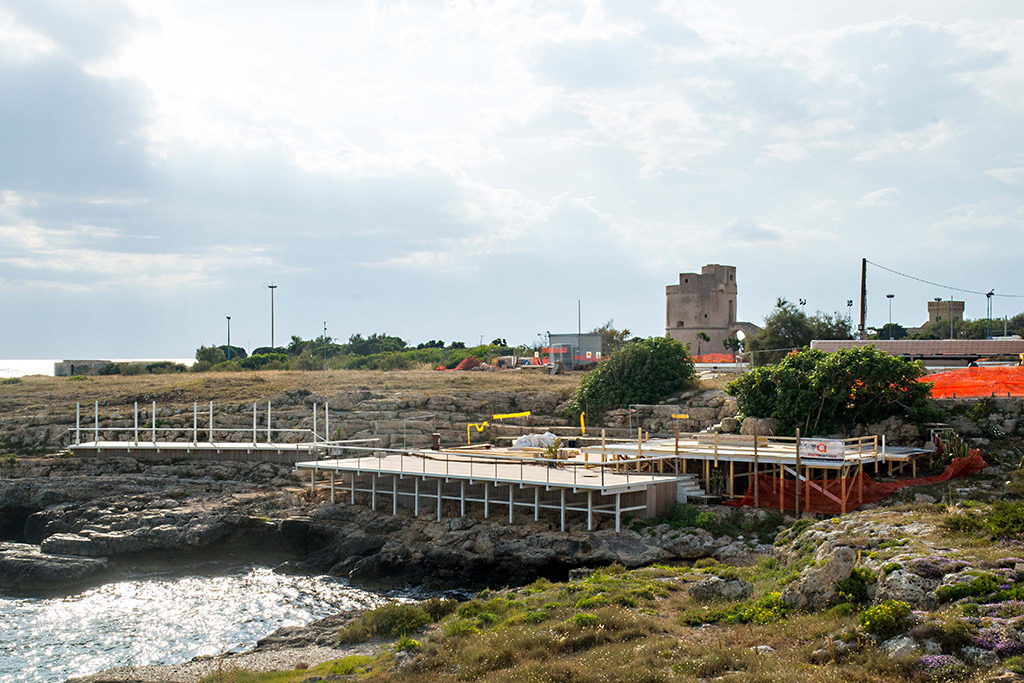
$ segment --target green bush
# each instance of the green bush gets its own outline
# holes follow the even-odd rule
[[[692,386],[695,378],[695,368],[687,347],[670,338],[658,337],[631,340],[622,349],[584,376],[566,409],[566,414],[575,420],[584,410],[594,419],[611,409],[624,408],[631,404],[652,404]]]
[[[442,598],[434,596],[419,604],[419,607],[425,611],[430,617],[433,622],[439,621],[446,616],[454,612],[458,605],[458,601],[450,598]]]
[[[774,365],[760,367],[729,383],[727,392],[737,397],[740,414],[777,418],[781,434],[793,434],[798,427],[806,435],[848,432],[856,425],[876,423],[895,415],[920,420],[934,411],[928,399],[930,385],[917,381],[925,372],[921,364],[885,354],[873,346],[826,353],[816,350],[805,350],[793,352]]]
[[[860,616],[860,624],[867,632],[878,636],[883,639],[887,639],[905,631],[908,626],[908,618],[912,611],[910,605],[902,601],[888,600],[880,604],[866,609]]]
[[[861,567],[855,567],[849,578],[836,582],[836,591],[841,599],[845,602],[856,604],[863,604],[869,601],[868,586],[876,582],[878,577],[871,570]]]
[[[431,618],[426,611],[417,606],[405,603],[390,602],[363,613],[338,631],[339,641],[343,643],[363,642],[373,636],[390,638],[409,634],[431,622]]]
[[[580,612],[576,614],[566,622],[581,628],[588,628],[595,627],[599,624],[599,620],[597,616],[593,614]]]
[[[1024,534],[1024,502],[1016,501],[1011,502],[995,501],[990,512],[985,518],[986,527],[994,538],[1013,538]]]

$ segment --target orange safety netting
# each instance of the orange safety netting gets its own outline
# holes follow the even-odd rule
[[[932,398],[942,398],[1015,397],[1024,397],[1024,367],[1013,366],[1011,367],[970,367],[946,372],[929,374],[921,378],[920,381],[933,383],[931,394]]]
[[[903,488],[910,486],[921,486],[939,483],[955,478],[964,477],[988,467],[978,449],[970,451],[968,456],[955,459],[942,474],[936,476],[891,482],[878,482],[864,472],[851,477],[820,480],[800,481],[800,510],[826,514],[837,514],[844,512],[843,497],[846,501],[845,511],[849,512],[864,504],[876,502]],[[780,478],[765,474],[759,474],[756,482],[758,507],[794,510],[796,502],[796,480]],[[734,506],[747,505],[753,506],[755,499],[753,481],[743,498],[725,503]]]
[[[731,354],[717,353],[710,353],[692,357],[695,363],[732,363],[736,362],[735,356]]]

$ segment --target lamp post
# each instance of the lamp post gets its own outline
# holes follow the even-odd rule
[[[226,315],[227,325],[227,361],[230,361],[231,357],[230,330],[230,323],[231,317]]]
[[[804,307],[807,303],[806,299],[800,298],[798,300],[802,310],[803,313],[804,311]]]
[[[852,299],[848,299],[846,304],[848,308],[848,320],[850,324],[852,331],[852,307],[854,302]]]
[[[270,290],[271,296],[271,349],[275,348],[274,347],[274,290],[278,287],[274,284],[267,285]]]
[[[893,341],[892,315],[892,301],[895,295],[890,293],[886,295],[889,305],[889,321],[888,325],[889,335],[889,339]]]
[[[323,344],[324,370],[327,371],[327,345],[329,341],[327,335],[327,323],[328,322],[324,321],[323,336]]]
[[[992,298],[994,295],[994,289],[985,295],[987,302],[987,310],[986,333],[986,338],[991,340],[991,328],[992,306]]]

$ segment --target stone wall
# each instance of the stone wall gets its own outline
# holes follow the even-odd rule
[[[505,421],[510,425],[573,427],[560,414],[568,395],[559,392],[457,391],[434,395],[417,392],[363,390],[326,396],[298,390],[270,397],[274,442],[290,443],[309,439],[309,434],[291,433],[277,430],[313,428],[313,406],[318,406],[317,431],[324,436],[324,404],[329,402],[330,439],[380,438],[382,447],[427,447],[432,443],[431,433],[440,433],[443,445],[465,444],[467,424],[489,421],[494,414],[531,411],[531,418]],[[736,400],[717,390],[692,390],[660,405],[639,407],[631,420],[635,429],[638,414],[645,432],[670,435],[676,426],[672,414],[688,414],[690,418],[679,423],[683,431],[699,431],[736,414]],[[54,409],[42,405],[32,417],[0,418],[0,450],[17,453],[52,452],[70,443],[75,425],[75,409]],[[215,440],[219,441],[252,442],[253,403],[214,404]],[[193,404],[157,402],[157,428],[177,428],[177,432],[158,431],[158,440],[187,442],[193,439]],[[100,404],[100,427],[134,429],[133,404]],[[623,428],[618,436],[626,436],[630,413],[625,409],[608,412],[604,420],[606,427]],[[257,402],[257,439],[267,441],[267,399]],[[92,404],[82,406],[82,440],[94,440]],[[145,428],[150,425],[150,402],[139,402],[140,440],[151,439]],[[208,440],[209,405],[198,405],[199,440]],[[100,440],[131,440],[133,433],[100,430]],[[486,440],[491,434],[473,432],[474,440]]]

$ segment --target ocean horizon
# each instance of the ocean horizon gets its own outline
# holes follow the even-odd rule
[[[0,359],[0,378],[11,378],[35,375],[54,376],[54,364],[74,358],[70,357],[64,359]],[[148,363],[162,361],[169,361],[190,366],[195,362],[194,358],[156,358],[134,359],[116,359],[109,359],[113,362],[144,362]]]

